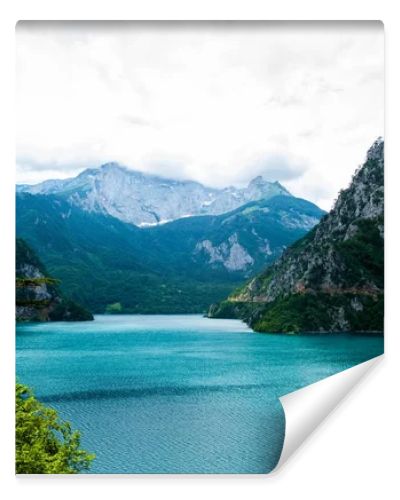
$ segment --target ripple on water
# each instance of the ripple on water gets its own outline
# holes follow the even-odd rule
[[[20,381],[33,387],[38,397],[48,405],[54,407],[82,433],[82,446],[96,454],[91,471],[103,473],[262,473],[270,471],[278,461],[284,437],[284,415],[277,397],[381,354],[383,350],[383,339],[378,337],[354,337],[345,335],[304,337],[254,334],[241,322],[232,320],[211,320],[195,315],[183,316],[96,316],[95,322],[23,325],[17,329],[17,374]]]

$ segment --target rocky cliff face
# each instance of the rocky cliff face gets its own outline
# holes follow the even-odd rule
[[[241,272],[245,278],[265,267],[268,263],[272,263],[283,251],[290,244],[316,225],[324,214],[318,207],[304,200],[286,196],[277,196],[270,199],[250,203],[230,213],[218,216],[211,231],[204,231],[202,236],[198,237],[193,254],[193,260],[197,263],[206,263],[212,268],[222,267],[231,272]]]
[[[289,192],[277,182],[268,182],[260,176],[254,179],[244,188],[229,187],[224,189],[209,188],[197,182],[168,179],[127,169],[115,163],[108,163],[99,168],[85,170],[75,178],[63,180],[50,180],[33,186],[23,185],[17,187],[17,191],[33,194],[52,194],[61,195],[75,205],[87,211],[110,215],[123,221],[142,227],[160,224],[188,216],[205,215],[217,215],[231,211],[249,202],[281,195],[291,196]]]
[[[358,331],[383,330],[383,277],[384,159],[384,142],[379,138],[368,151],[365,163],[355,174],[349,188],[341,192],[333,209],[303,238],[290,247],[272,266],[229,297],[227,301],[212,307],[210,311],[210,316],[228,316],[233,314],[242,317],[256,329],[262,331]]]
[[[214,246],[212,242],[208,239],[202,241],[196,244],[194,253],[195,255],[203,253],[206,257],[209,264],[221,263],[228,271],[240,271],[245,269],[249,266],[253,265],[254,259],[239,242],[237,233],[234,233],[225,241],[218,245]]]
[[[48,277],[44,267],[30,247],[22,239],[16,239],[16,321],[80,321],[93,319],[92,315],[87,311],[73,302],[65,299],[60,293],[57,288],[58,281],[52,278]]]

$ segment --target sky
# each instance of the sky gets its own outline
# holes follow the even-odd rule
[[[195,180],[214,187],[243,186],[258,174],[271,181],[279,181],[295,195],[312,201],[325,209],[330,209],[338,191],[348,185],[355,170],[363,161],[372,142],[384,133],[384,46],[383,25],[379,22],[318,23],[240,22],[233,23],[65,22],[19,22],[17,26],[17,182],[32,184],[51,178],[73,177],[86,168],[114,161],[133,169],[173,178]]]

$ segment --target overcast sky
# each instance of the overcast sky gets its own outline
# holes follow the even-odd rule
[[[33,183],[50,178],[62,178],[74,176],[85,168],[116,161],[134,169],[182,179],[193,179],[212,186],[243,185],[259,173],[271,181],[279,180],[295,195],[311,200],[328,210],[340,189],[347,186],[355,169],[363,161],[366,151],[375,138],[383,134],[384,86],[383,28],[380,23],[315,24],[303,23],[213,23],[54,23],[24,22],[17,25],[17,179],[19,183]]]

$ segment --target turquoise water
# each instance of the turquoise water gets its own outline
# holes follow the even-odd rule
[[[254,334],[240,321],[207,319],[196,315],[181,316],[96,316],[95,322],[31,324],[17,327],[17,374],[19,381],[31,386],[40,400],[55,408],[82,433],[82,447],[97,454],[90,471],[100,473],[264,473],[273,469],[279,458],[284,436],[284,414],[277,397],[381,354],[383,350],[383,338],[341,335],[323,336],[287,336]]]

